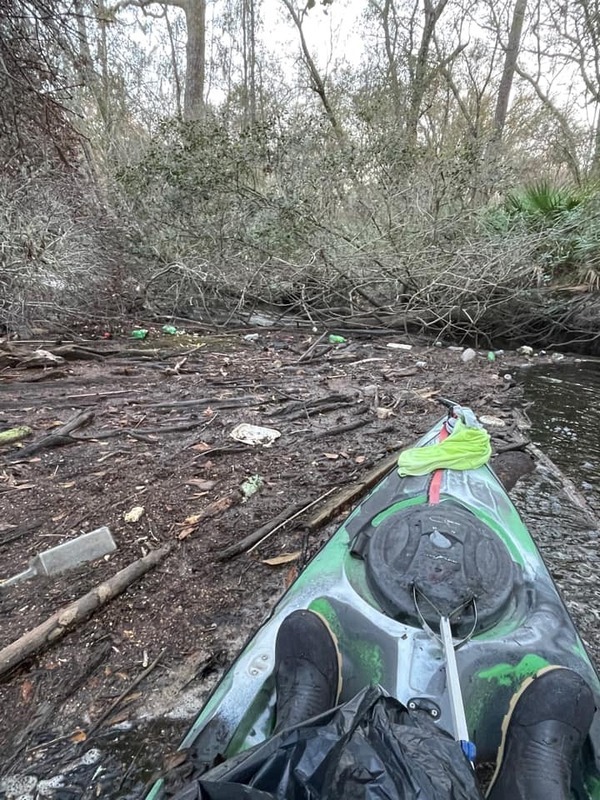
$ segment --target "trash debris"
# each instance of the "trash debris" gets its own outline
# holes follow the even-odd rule
[[[420,369],[423,369],[427,367],[427,362],[425,361],[417,361],[415,364],[416,367]]]
[[[33,352],[32,356],[31,361],[42,362],[56,364],[63,364],[66,360],[61,356],[56,355],[47,350],[39,348]]]
[[[8,429],[0,432],[0,445],[12,444],[19,441],[24,438],[30,436],[33,432],[31,428],[27,426],[19,426],[14,428]]]
[[[487,360],[490,362],[495,362],[496,358],[496,355],[494,351],[488,351],[487,356]]]
[[[147,337],[149,332],[148,329],[143,329],[139,328],[141,329],[134,329],[131,333],[131,337],[135,339],[143,340]]]
[[[138,522],[144,513],[144,506],[136,506],[123,514],[123,518],[125,522],[132,523]]]
[[[180,332],[178,330],[175,326],[171,325],[163,325],[162,330],[162,332],[167,334],[174,335]]]
[[[551,357],[552,361],[556,362],[564,360],[565,356],[563,354],[559,353],[553,353]]]
[[[240,488],[244,499],[243,503],[259,491],[263,484],[263,478],[259,474],[255,474],[244,481]]]
[[[332,344],[339,344],[346,343],[347,341],[348,340],[344,337],[340,335],[334,334],[330,334],[328,338],[329,343]]]
[[[281,436],[281,432],[272,428],[259,426],[246,423],[241,423],[230,432],[230,437],[245,444],[256,445],[270,446],[275,440]]]
[[[477,355],[476,351],[471,348],[468,348],[463,351],[461,355],[461,359],[463,363],[467,363],[475,359]]]
[[[534,351],[533,352],[533,348],[529,346],[523,345],[518,348],[516,352],[520,355],[528,356],[532,356]]]
[[[412,350],[413,346],[414,345],[408,344],[390,342],[385,346],[389,349],[404,350],[408,351]]]
[[[26,570],[11,577],[1,583],[0,589],[38,576],[53,576],[86,562],[100,558],[115,550],[116,545],[108,527],[104,526],[91,532],[37,554],[30,562]]]
[[[506,423],[500,418],[495,416],[489,415],[479,415],[479,421],[486,427],[496,427],[498,428],[506,426]]]
[[[381,420],[385,420],[397,415],[392,409],[383,407],[378,407],[375,412],[377,418]]]
[[[260,333],[250,333],[252,334],[247,334],[242,337],[243,340],[247,342],[254,342],[258,341],[260,337]]]
[[[505,381],[509,382],[512,381],[512,375],[508,373],[505,373],[503,377]]]

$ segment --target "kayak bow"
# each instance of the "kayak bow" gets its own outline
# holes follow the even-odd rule
[[[370,684],[378,684],[408,707],[426,710],[437,724],[453,735],[458,733],[476,744],[477,762],[494,762],[501,739],[501,724],[511,697],[523,681],[548,664],[561,665],[577,671],[590,685],[600,708],[600,681],[554,583],[533,540],[493,471],[487,465],[472,469],[434,469],[425,474],[401,478],[395,468],[362,501],[298,577],[219,683],[181,744],[181,749],[189,749],[195,765],[210,766],[265,740],[272,734],[275,700],[273,674],[275,636],[283,619],[295,609],[308,608],[322,614],[336,635],[343,657],[343,692],[342,703]],[[600,713],[596,713],[585,750],[585,798],[600,800]],[[439,638],[427,632],[428,627],[443,634],[456,659],[457,676],[464,705],[464,721],[456,718],[456,691]],[[442,442],[449,434],[445,418],[417,443],[420,448]],[[155,800],[163,794],[160,781],[147,797]],[[452,636],[465,639],[455,654]],[[471,423],[475,415],[468,409],[459,409]],[[441,618],[453,623],[440,631]],[[421,596],[415,604],[415,587]]]

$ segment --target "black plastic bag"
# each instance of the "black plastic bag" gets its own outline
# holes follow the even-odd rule
[[[437,727],[425,712],[409,710],[378,686],[363,690],[352,700],[293,729],[287,730],[213,768],[179,791],[174,800],[482,800],[473,771],[459,744]]]

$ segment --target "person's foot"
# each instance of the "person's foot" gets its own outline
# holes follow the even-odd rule
[[[274,732],[297,725],[332,708],[337,702],[341,688],[341,659],[336,640],[325,620],[315,612],[300,610],[291,613],[282,623],[277,634],[275,653],[276,717]]]
[[[589,731],[595,711],[595,704],[592,691],[582,677],[570,669],[550,666],[541,670],[532,678],[527,679],[513,697],[502,725],[502,739],[498,754],[496,770],[487,793],[488,800],[570,800],[572,767]]]

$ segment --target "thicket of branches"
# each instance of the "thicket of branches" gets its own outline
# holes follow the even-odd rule
[[[299,40],[298,84],[294,85],[264,43],[266,12],[256,0],[228,0],[226,13],[200,27],[197,14],[203,3],[101,2],[49,0],[0,0],[0,86],[6,99],[0,112],[0,157],[7,179],[0,194],[0,307],[5,325],[91,319],[137,311],[219,321],[248,320],[254,311],[354,326],[384,325],[488,344],[498,341],[598,341],[594,317],[600,280],[600,201],[594,180],[597,158],[595,131],[572,111],[568,97],[562,105],[530,67],[527,36],[552,20],[552,0],[541,18],[521,0],[501,8],[494,4],[477,20],[490,26],[490,36],[471,45],[463,27],[482,7],[464,0],[370,2],[362,23],[373,44],[367,62],[327,71],[311,51],[304,24],[319,9],[282,0],[281,10]],[[586,58],[574,46],[572,63],[585,68],[583,96],[592,90],[593,33],[578,32]],[[151,52],[140,44],[140,33],[162,43]],[[201,60],[203,73],[191,80],[189,66]],[[210,49],[200,36],[213,30]]]

